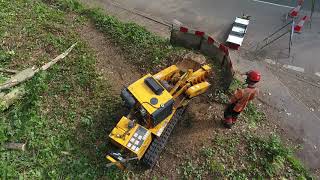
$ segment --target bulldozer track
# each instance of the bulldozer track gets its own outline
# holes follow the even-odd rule
[[[187,107],[183,107],[178,109],[177,109],[175,114],[173,118],[170,121],[163,132],[160,137],[156,137],[152,142],[150,146],[146,152],[143,158],[142,157],[142,162],[149,168],[153,168],[157,161],[169,138],[169,137],[173,130],[175,126],[181,117],[184,112],[186,108]]]

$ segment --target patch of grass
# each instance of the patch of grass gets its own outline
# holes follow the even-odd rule
[[[278,136],[272,135],[268,138],[264,138],[248,135],[247,140],[249,153],[248,160],[253,162],[251,168],[255,171],[251,171],[252,175],[255,176],[273,177],[279,175],[279,174],[284,177],[289,178],[294,178],[313,179],[308,172],[298,160],[294,156],[293,151],[289,148],[285,147]]]
[[[243,83],[239,80],[235,78],[234,78],[227,91],[226,91],[222,89],[216,89],[213,96],[214,96],[214,100],[219,103],[226,104],[228,104],[230,102],[230,98],[229,96],[233,94],[238,88],[243,88],[245,87]],[[223,81],[223,79],[219,80],[222,81]],[[222,77],[221,74],[220,77]]]
[[[209,147],[204,147],[200,150],[200,154],[202,157],[200,161],[201,162],[195,163],[194,161],[190,160],[187,161],[180,166],[180,174],[183,180],[184,179],[208,179],[208,177],[211,177],[217,179],[221,178],[225,176],[226,170],[224,165],[215,158],[220,155],[215,152],[216,151],[220,151],[221,149],[220,150],[215,148],[215,151],[213,148]]]
[[[4,75],[1,73],[0,74],[0,83],[1,83],[5,82],[8,78]]]
[[[15,54],[15,52],[11,50],[12,51],[7,51],[0,49],[0,62],[1,66],[0,67],[4,65],[6,65],[10,63]]]
[[[2,44],[0,67],[12,66],[16,69],[21,69],[35,65],[41,65],[65,50],[72,44],[78,42],[74,50],[63,60],[48,70],[40,73],[26,83],[25,87],[27,94],[24,98],[6,111],[0,113],[0,179],[96,179],[100,178],[111,179],[121,179],[127,177],[118,170],[114,168],[105,169],[105,155],[109,147],[106,143],[107,134],[118,119],[118,111],[121,104],[118,98],[112,96],[107,82],[103,82],[95,70],[95,56],[85,43],[74,32],[78,26],[69,20],[66,13],[51,7],[41,1],[20,0],[22,1],[0,1],[0,18],[0,34],[3,39]],[[8,142],[27,142],[27,150],[23,152],[5,150],[3,145]]]
[[[225,136],[221,135],[217,135],[213,141],[205,147],[201,148],[199,152],[200,156],[200,163],[195,163],[191,161],[188,161],[182,165],[182,170],[183,174],[182,177],[187,178],[192,176],[205,177],[211,177],[211,179],[227,178],[230,179],[266,179],[275,178],[298,179],[313,179],[308,172],[301,163],[301,162],[296,159],[292,150],[284,145],[278,137],[274,135],[266,138],[258,136],[249,132],[248,133],[242,134],[232,133]]]
[[[222,177],[225,173],[226,170],[224,165],[221,163],[215,160],[211,160],[207,162],[209,169],[210,174],[214,177]]]
[[[204,171],[204,166],[200,166],[196,164],[195,164],[190,160],[181,165],[181,171],[182,179],[198,179],[198,180],[202,179],[202,174]]]
[[[253,125],[254,126],[259,123],[266,119],[266,118],[265,114],[257,109],[255,105],[251,102],[247,105],[247,106],[244,111],[244,116],[246,120],[249,124],[249,125]]]
[[[201,155],[207,158],[211,158],[215,153],[213,149],[208,147],[206,148],[207,147],[203,147],[200,151],[200,155]]]
[[[245,86],[243,82],[242,82],[238,79],[234,78],[229,88],[228,93],[231,94],[235,92],[238,88],[244,88]]]

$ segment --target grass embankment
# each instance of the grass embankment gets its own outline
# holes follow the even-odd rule
[[[1,146],[0,179],[15,179],[19,178],[36,179],[42,179],[79,178],[92,179],[103,176],[108,176],[108,172],[104,168],[105,163],[103,157],[106,149],[101,142],[105,141],[107,124],[115,122],[115,110],[119,104],[118,99],[110,95],[107,83],[99,81],[99,75],[95,70],[95,56],[87,46],[78,36],[74,30],[81,25],[82,18],[78,15],[75,21],[70,20],[67,13],[53,8],[40,1],[23,0],[19,1],[0,1],[0,37],[1,41],[0,60],[0,67],[21,70],[25,68],[43,64],[64,51],[73,43],[79,43],[69,56],[47,71],[39,74],[31,80],[24,84],[28,94],[8,110],[0,113],[0,140]],[[27,142],[27,150],[23,152],[5,150],[3,146],[7,142]],[[1,80],[8,78],[8,74],[0,74]]]
[[[117,110],[121,105],[118,99],[112,96],[106,82],[101,82],[99,72],[95,72],[95,55],[75,32],[75,28],[81,28],[81,24],[87,18],[94,22],[97,28],[113,39],[116,45],[120,46],[130,62],[143,69],[141,71],[153,69],[157,65],[167,63],[167,58],[175,49],[171,47],[167,41],[147,31],[143,28],[133,23],[123,23],[114,17],[108,16],[98,10],[87,9],[77,2],[72,0],[45,1],[52,4],[46,4],[41,1],[22,0],[20,1],[0,1],[0,36],[1,40],[0,59],[0,67],[9,67],[13,69],[21,69],[35,65],[40,65],[62,52],[75,42],[79,42],[77,46],[67,58],[49,70],[41,73],[25,84],[27,94],[24,99],[6,111],[0,114],[0,138],[1,148],[0,175],[2,179],[10,179],[20,177],[31,179],[46,179],[73,178],[93,179],[103,177],[109,179],[125,178],[126,175],[114,169],[106,169],[104,157],[107,150],[105,142],[106,135],[118,119]],[[204,172],[209,172],[212,176],[217,175],[240,178],[251,177],[277,177],[278,173],[289,163],[291,169],[290,174],[284,174],[290,178],[300,176],[307,176],[304,169],[294,158],[290,150],[286,148],[276,139],[262,139],[255,136],[245,134],[231,140],[221,138],[213,140],[212,144],[201,151],[204,157],[217,157],[226,149],[230,149],[226,155],[221,155],[222,158],[234,157],[238,143],[244,141],[247,145],[247,152],[253,155],[243,156],[244,162],[250,164],[241,169],[237,166],[227,169],[222,165],[222,161],[208,159],[204,165],[195,165],[190,162],[182,166],[183,172],[182,177],[202,176]],[[7,142],[27,142],[27,152],[22,152],[4,150],[3,145]],[[248,117],[256,118],[256,110],[250,108],[247,113]],[[0,82],[5,80],[9,76],[0,73]],[[70,14],[77,13],[75,20],[70,20]]]

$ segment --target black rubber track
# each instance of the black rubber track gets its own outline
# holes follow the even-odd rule
[[[184,112],[185,108],[186,107],[181,107],[183,108],[179,108],[175,113],[174,116],[166,127],[162,133],[160,137],[155,137],[148,149],[144,155],[143,159],[142,157],[142,161],[147,167],[148,168],[153,168],[153,167],[156,163],[159,157],[167,142],[167,141],[175,126],[181,117]]]

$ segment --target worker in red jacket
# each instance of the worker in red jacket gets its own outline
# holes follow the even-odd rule
[[[237,120],[237,119],[239,115],[245,108],[250,101],[252,101],[257,94],[258,93],[258,89],[256,89],[255,84],[260,81],[261,77],[260,73],[257,71],[250,71],[244,74],[247,75],[246,84],[248,84],[246,88],[242,89],[237,89],[233,95],[230,100],[230,103],[225,110],[223,123],[227,128],[231,128]]]

